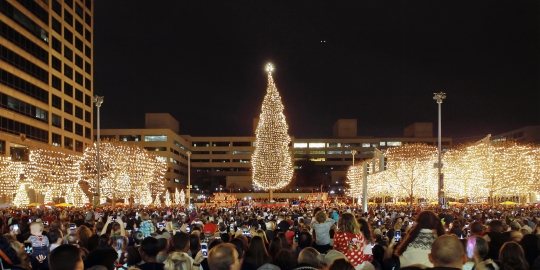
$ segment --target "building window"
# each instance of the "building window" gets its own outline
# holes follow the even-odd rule
[[[85,34],[84,36],[87,41],[91,43],[91,32],[87,29],[85,29]]]
[[[62,108],[62,103],[61,105],[62,101],[61,98],[55,95],[52,95],[52,98],[51,105],[56,108],[61,110]]]
[[[192,154],[210,154],[210,152],[208,151],[193,151]]]
[[[126,141],[124,142],[129,141],[141,141],[141,135],[120,135],[119,137],[120,141]]]
[[[87,13],[85,13],[85,17],[84,20],[85,18],[85,23],[89,26],[91,27],[92,26],[91,21],[92,21],[91,16]]]
[[[83,9],[77,2],[75,5],[75,12],[79,17],[83,18],[84,14]]]
[[[51,144],[54,146],[60,147],[61,145],[61,139],[62,139],[61,135],[53,133],[52,134],[52,139]]]
[[[244,146],[248,147],[251,146],[251,142],[233,142],[233,146],[237,147],[235,146],[239,146],[238,147]]]
[[[62,28],[61,27],[61,23],[53,17],[52,20],[52,29],[60,35],[62,34],[61,32]]]
[[[83,61],[82,57],[77,54],[75,54],[75,62],[76,66],[80,67],[79,68],[83,69]],[[79,84],[83,85],[82,84],[82,79],[81,77],[81,82]]]
[[[91,97],[89,95],[85,94],[85,102],[84,102],[86,106],[91,107],[92,101]]]
[[[167,136],[165,135],[149,135],[145,136],[145,141],[148,142],[157,142],[155,141],[166,142],[167,140]]]
[[[70,120],[65,118],[64,121],[64,130],[71,132],[73,132],[73,122]]]
[[[70,102],[66,100],[64,100],[64,112],[65,112],[71,115],[72,113],[73,115],[73,104]]]
[[[73,33],[66,28],[65,26],[64,28],[64,40],[68,41],[71,44],[73,44]]]
[[[83,151],[83,143],[79,141],[75,141],[75,151],[78,152],[82,153]]]
[[[64,137],[64,148],[68,149],[73,150],[73,139],[66,137]]]
[[[61,126],[61,121],[62,121],[60,116],[55,114],[52,114],[52,125],[59,128],[63,128]]]
[[[343,152],[341,151],[327,151],[327,154],[343,154]]]
[[[305,151],[299,150],[301,151],[294,151],[294,154],[303,154],[303,155],[307,154],[307,151]]]
[[[73,77],[73,67],[72,69],[69,65],[65,64],[64,65],[64,75],[70,79],[74,78]]]
[[[391,147],[400,146],[402,145],[402,142],[387,142],[387,146],[393,146]]]
[[[323,148],[325,147],[325,143],[309,143],[309,148]]]
[[[92,10],[92,0],[85,0],[84,3],[85,1],[85,6],[89,9],[87,10]]]
[[[77,106],[75,106],[75,116],[80,119],[82,120],[83,118],[83,109]]]
[[[83,84],[83,75],[78,72],[75,72],[75,82],[80,85],[82,86]]]
[[[83,33],[83,27],[82,23],[79,22],[79,20],[75,20],[75,29],[82,37]],[[82,49],[81,50],[82,52]]]
[[[83,126],[81,124],[75,123],[75,134],[82,136],[83,136]]]
[[[380,142],[380,146],[386,146],[386,142]]]
[[[371,147],[371,144],[369,143],[362,143],[362,147],[367,148]]]
[[[233,159],[232,162],[246,163],[250,163],[250,159]]]
[[[213,142],[212,146],[213,145],[215,147],[228,147],[230,146],[230,142]]]
[[[90,112],[85,110],[85,121],[89,123],[91,123],[91,114]]]
[[[91,83],[90,79],[86,78],[85,77],[85,82],[84,86],[87,90],[91,90]]]
[[[167,147],[143,147],[148,151],[167,151]]]
[[[55,75],[51,75],[52,77],[52,87],[56,89],[61,91],[62,90],[61,87],[61,82],[60,78],[56,77]]]
[[[212,159],[211,163],[212,162],[217,162],[221,163],[230,162],[230,159]]]
[[[62,48],[61,46],[61,42],[57,39],[54,37],[52,37],[52,48],[56,51],[61,54],[62,53],[61,48]]]
[[[64,44],[64,57],[70,61],[73,62],[73,51],[66,46]]]
[[[91,75],[91,64],[85,61],[85,69],[84,69],[87,74]]]
[[[310,154],[325,154],[325,151],[310,151]]]
[[[71,27],[73,24],[73,15],[71,13],[64,9],[64,21],[68,23]]]
[[[91,137],[91,129],[87,127],[85,127],[85,138],[86,138],[90,139]]]
[[[85,54],[90,60],[92,57],[91,58],[92,54],[91,50],[89,46],[85,45]]]
[[[232,151],[232,154],[235,155],[250,155],[251,153],[251,151]]]
[[[210,145],[210,143],[208,142],[192,142],[192,146],[195,147],[209,147]]]
[[[83,92],[81,90],[77,89],[75,91],[75,99],[80,102],[82,103],[83,101]]]
[[[62,64],[60,60],[54,56],[51,55],[52,61],[51,60],[52,64],[52,67],[56,70],[60,72],[62,72]]]
[[[25,134],[27,138],[46,143],[49,143],[49,132],[46,130],[40,129],[33,126],[29,125],[7,118],[1,117],[0,115],[0,131],[15,135],[16,136],[20,136],[21,134]]]
[[[308,146],[308,144],[306,143],[294,143],[293,146],[293,148],[307,148]]]

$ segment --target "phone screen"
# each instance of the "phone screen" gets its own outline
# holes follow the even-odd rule
[[[203,258],[207,258],[208,254],[208,252],[207,243],[201,243],[201,251],[203,255]]]
[[[231,224],[230,226],[230,230],[233,231],[234,229],[234,224]]]
[[[297,231],[295,233],[295,239],[298,240],[299,238],[299,233],[301,232]]]
[[[189,233],[190,233],[191,229],[190,225],[189,224],[186,228],[186,232]]]
[[[24,242],[25,250],[27,254],[32,254],[33,252],[32,242]]]
[[[165,222],[159,222],[158,224],[158,228],[165,228]]]
[[[400,242],[401,240],[401,233],[400,231],[396,231],[395,234],[394,241],[396,242]]]
[[[74,231],[76,228],[76,224],[70,224],[70,230]]]

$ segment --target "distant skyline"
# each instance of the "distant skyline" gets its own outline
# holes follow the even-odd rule
[[[118,0],[114,1],[95,1],[94,22],[94,93],[106,97],[101,109],[101,128],[144,128],[144,114],[148,112],[168,112],[180,122],[180,134],[199,136],[253,136],[251,121],[259,116],[266,89],[265,63],[272,62],[275,67],[274,78],[284,104],[290,135],[301,138],[332,137],[332,125],[340,118],[358,118],[358,136],[401,137],[404,128],[415,122],[433,122],[436,137],[437,104],[433,99],[433,92],[446,92],[447,96],[442,105],[442,136],[456,139],[498,134],[529,125],[540,125],[540,11],[538,1],[380,1],[235,1],[208,3],[180,1],[163,1],[151,2]]]

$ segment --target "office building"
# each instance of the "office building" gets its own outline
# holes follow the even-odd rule
[[[73,154],[82,153],[86,145],[92,143],[93,122],[92,118],[93,70],[93,0],[0,0],[0,154],[12,156],[12,160],[24,161],[28,160],[28,150],[37,149],[57,150]]]
[[[512,140],[521,143],[536,144],[540,144],[540,126],[528,126],[514,130],[498,135],[492,137],[492,141],[496,142],[499,141],[503,141]]]

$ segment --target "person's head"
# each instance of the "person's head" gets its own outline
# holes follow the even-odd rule
[[[114,270],[115,266],[115,263],[118,258],[118,253],[114,249],[106,247],[108,248],[97,248],[93,250],[88,255],[84,263],[86,268],[97,266],[103,266],[110,270]]]
[[[65,230],[64,229],[63,224],[60,220],[57,220],[53,221],[50,225],[50,229],[57,229],[61,231]]]
[[[70,233],[67,238],[67,240],[68,244],[73,245],[77,245],[79,241],[76,233]]]
[[[410,243],[414,241],[419,234],[422,229],[428,229],[434,231],[437,236],[440,236],[445,234],[444,228],[441,222],[437,216],[433,212],[429,211],[422,211],[418,216],[414,226],[410,229],[406,236],[396,249],[396,255],[401,256],[407,249]]]
[[[489,232],[502,232],[503,230],[503,225],[501,221],[499,220],[494,220],[489,223]]]
[[[142,242],[140,248],[140,254],[142,258],[145,262],[151,261],[156,259],[157,255],[160,251],[159,244],[158,240],[152,237],[146,237]]]
[[[227,243],[222,243],[211,249],[208,254],[208,263],[210,270],[239,270],[241,266],[238,258],[238,254],[235,246],[231,244]]]
[[[431,248],[431,252],[428,256],[429,260],[435,267],[446,267],[459,268],[461,269],[463,264],[467,263],[467,257],[465,254],[463,245],[457,237],[449,235],[443,235],[438,237],[433,243]]]
[[[190,247],[191,252],[192,250],[192,254],[196,254],[201,248],[200,242],[200,238],[196,235],[191,235],[190,233],[189,237]]]
[[[279,232],[276,237],[280,238],[281,239],[282,247],[285,248],[290,248],[290,246],[287,241],[286,236],[284,232]]]
[[[298,247],[303,248],[301,249],[312,246],[313,240],[311,234],[310,234],[307,232],[304,231],[299,233],[298,243]]]
[[[99,236],[98,248],[99,247],[105,247],[109,245],[110,238],[109,237],[107,234],[103,234]]]
[[[368,243],[372,243],[374,240],[374,235],[372,231],[372,229],[368,222],[365,219],[361,218],[357,220],[359,221],[358,222],[360,227],[360,230],[364,236],[364,237]]]
[[[135,247],[132,246],[127,248],[125,254],[124,252],[125,261],[128,265],[129,266],[136,265],[142,261],[142,259],[139,252],[136,247]]]
[[[250,263],[256,268],[258,268],[264,264],[267,263],[271,262],[271,258],[268,253],[266,249],[265,244],[262,238],[258,236],[254,236],[252,239],[246,254],[245,260]]]
[[[500,264],[501,269],[528,269],[529,267],[525,257],[523,248],[517,243],[512,241],[511,242],[507,242],[503,244],[499,252],[499,258]]]
[[[164,263],[164,269],[167,270],[176,270],[191,269],[191,260],[187,254],[188,253],[178,252],[174,252],[170,254],[169,255],[167,259]]]
[[[92,235],[92,231],[87,227],[84,225],[81,226],[76,229],[76,233],[80,243],[83,247],[87,247],[87,243],[89,239]]]
[[[338,222],[338,226],[340,231],[355,234],[355,235],[359,233],[360,231],[359,225],[353,214],[349,213],[342,213],[339,218]]]
[[[116,243],[115,250],[118,251],[123,251],[127,248],[128,244],[128,238],[124,236],[121,236],[116,239]]]
[[[63,237],[62,232],[58,229],[51,229],[48,234],[47,236],[48,236],[50,243],[54,244],[58,244],[58,245],[62,243],[62,239]]]
[[[100,221],[101,222],[97,222],[95,226],[96,232],[98,234],[100,234],[103,229],[104,225],[104,223]]]
[[[471,236],[467,241],[466,249],[466,253],[469,259],[473,259],[473,258],[475,254],[481,259],[485,259],[488,253],[489,249],[487,241],[482,237],[478,236]]]
[[[144,238],[144,236],[142,232],[140,231],[138,231],[134,233],[133,238],[134,241],[136,245],[140,245],[142,241]]]
[[[333,261],[331,265],[326,269],[330,270],[354,270],[355,268],[348,260],[344,258],[340,258]]]
[[[265,230],[261,229],[258,229],[256,232],[257,236],[261,237],[262,238],[264,243],[267,244],[269,243],[267,238],[266,235]]]
[[[471,223],[469,226],[472,235],[473,234],[477,234],[477,235],[482,233],[484,229],[483,225],[481,223],[474,221],[476,222]]]
[[[148,221],[150,218],[149,214],[145,212],[141,214],[140,217],[142,221]]]
[[[111,233],[115,233],[120,231],[121,230],[120,226],[121,226],[118,222],[114,222],[113,224],[112,222],[111,229],[112,229]]]
[[[165,252],[166,253],[168,249],[168,240],[166,238],[162,237],[158,238],[157,239],[159,244],[159,248],[161,253]]]
[[[52,251],[49,255],[49,268],[52,270],[84,270],[84,264],[81,258],[78,248],[72,245],[60,245]]]
[[[310,266],[318,269],[322,268],[322,266],[321,262],[318,257],[319,256],[319,252],[315,249],[311,247],[306,247],[299,253],[298,260],[297,259],[298,264],[306,264],[310,265]]]
[[[190,247],[190,238],[188,234],[183,232],[179,232],[174,235],[173,240],[174,247],[176,251],[180,251],[185,252],[189,251]]]
[[[326,213],[324,211],[320,211],[316,213],[315,218],[316,222],[321,223],[322,223],[326,222],[327,218],[328,218]]]
[[[38,236],[42,235],[42,233],[44,228],[42,223],[40,222],[32,222],[30,226],[30,230],[32,235],[36,235]]]
[[[293,269],[296,267],[297,263],[296,255],[295,254],[292,250],[284,248],[281,248],[278,253],[274,256],[273,264],[277,266],[281,269]]]
[[[274,237],[270,242],[268,250],[269,255],[273,257],[277,254],[282,247],[281,240],[280,238],[276,237]]]

